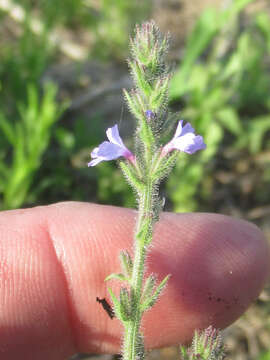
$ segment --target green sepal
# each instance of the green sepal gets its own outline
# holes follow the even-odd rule
[[[129,321],[131,318],[131,313],[132,309],[131,308],[131,304],[128,290],[125,288],[121,288],[120,291],[120,306],[121,320],[124,322]]]
[[[138,134],[142,143],[146,145],[147,151],[154,148],[155,140],[155,138],[152,130],[150,124],[147,123],[145,114],[146,108],[141,96],[138,92],[134,91],[130,93],[124,89],[123,92],[129,108],[132,113],[137,119],[138,120],[139,128]]]
[[[144,110],[142,107],[143,105],[139,102],[135,92],[133,91],[131,95],[126,89],[123,89],[124,96],[131,112],[137,119],[141,119],[142,115],[144,114]]]
[[[153,211],[153,224],[159,221],[160,215],[160,214],[163,210],[165,203],[165,197],[162,198],[156,197],[154,200],[155,203]]]
[[[147,27],[137,28],[135,39],[131,41],[131,48],[133,56],[137,61],[145,66],[149,71],[150,75],[158,76],[161,73],[165,71],[162,65],[164,65],[164,56],[168,49],[168,35],[162,38],[158,29],[154,22],[150,22],[145,26]]]
[[[169,77],[165,77],[164,79],[160,79],[156,81],[155,88],[153,91],[149,102],[150,106],[149,106],[152,110],[153,111],[158,112],[161,107],[164,107],[168,100],[168,91],[169,81]]]
[[[145,119],[144,119],[139,123],[141,124],[139,134],[142,143],[146,145],[147,149],[154,150],[155,138],[153,134],[152,130],[149,124],[148,125]],[[145,150],[148,151],[150,150]]]
[[[148,81],[146,79],[145,73],[142,67],[139,66],[138,62],[134,61],[130,61],[129,63],[134,81],[138,89],[144,93],[147,98],[151,96],[152,90],[152,88]]]
[[[153,290],[156,284],[156,276],[153,274],[151,274],[146,280],[144,286],[142,294],[141,301],[143,303],[150,297],[152,296]]]
[[[148,299],[143,303],[141,305],[141,311],[143,312],[149,309],[154,306],[154,305],[158,299],[162,291],[165,287],[169,279],[170,275],[167,275],[161,282],[156,289],[149,299]]]
[[[176,150],[170,154],[170,155],[163,159],[163,160],[159,166],[158,166],[157,170],[153,173],[152,178],[153,181],[159,181],[165,178],[170,172],[175,164],[176,161],[179,154],[180,153]]]
[[[131,257],[128,252],[128,251],[125,250],[120,252],[120,261],[122,269],[123,272],[126,277],[129,278],[131,277],[133,269],[133,262]]]
[[[116,279],[122,281],[126,281],[130,280],[121,273],[113,273],[109,275],[105,278],[104,282],[105,281],[110,281],[108,280]]]
[[[137,174],[136,173],[135,168],[131,165],[124,161],[120,161],[119,164],[120,167],[125,177],[132,187],[139,193],[143,190],[144,186],[143,182],[139,179]]]
[[[199,354],[203,360],[222,360],[225,356],[224,347],[221,335],[219,331],[210,325],[208,328],[200,332],[196,330],[192,343],[192,350],[194,355]]]

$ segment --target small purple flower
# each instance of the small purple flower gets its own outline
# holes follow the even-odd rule
[[[206,149],[206,144],[205,144],[202,136],[194,134],[195,130],[192,127],[190,123],[188,123],[182,126],[184,120],[180,120],[177,127],[175,134],[171,141],[167,144],[166,144],[162,150],[162,156],[166,156],[169,152],[173,150],[177,150],[182,151],[189,154],[192,154],[199,150]]]
[[[150,110],[147,110],[145,113],[147,119],[150,120],[154,119],[156,115],[155,114],[155,113]]]
[[[107,138],[108,136],[109,141],[105,141],[102,143],[92,151],[91,156],[94,159],[88,163],[88,166],[94,166],[103,161],[107,161],[116,159],[122,156],[134,163],[135,159],[133,154],[126,148],[119,134],[117,123],[112,128],[108,128],[106,132]]]

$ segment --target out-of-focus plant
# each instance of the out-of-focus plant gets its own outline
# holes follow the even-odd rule
[[[45,32],[40,36],[36,36],[29,27],[28,19],[22,26],[20,37],[18,37],[16,41],[5,41],[1,46],[0,73],[0,80],[5,87],[1,94],[1,106],[5,108],[5,111],[10,112],[16,102],[21,101],[25,101],[27,95],[25,90],[26,84],[39,82],[41,77],[52,58],[53,52],[47,40],[47,33]]]
[[[133,194],[128,190],[130,190],[126,181],[123,181],[123,178],[120,169],[115,168],[114,164],[107,163],[98,169],[98,200],[102,203],[106,203],[109,198],[112,203],[110,204],[116,205],[120,204],[127,207],[135,207],[136,202],[135,202]]]
[[[34,175],[41,165],[43,155],[48,146],[51,135],[52,127],[59,117],[63,109],[62,107],[58,105],[55,99],[56,93],[56,87],[51,84],[46,84],[43,96],[40,100],[37,87],[33,85],[29,85],[27,89],[27,103],[22,102],[18,103],[18,119],[11,119],[1,111],[0,114],[0,127],[1,131],[9,145],[8,147],[3,138],[1,138],[0,151],[1,158],[0,167],[0,192],[2,196],[1,208],[6,209],[16,208],[26,203]]]
[[[139,0],[133,2],[104,0],[99,1],[87,0],[48,1],[38,0],[34,2],[30,0],[7,0],[4,7],[0,6],[0,14],[3,26],[1,30],[5,30],[4,23],[13,24],[16,29],[10,41],[5,41],[5,36],[9,37],[9,32],[5,33],[1,45],[0,74],[0,82],[5,85],[1,95],[0,109],[2,118],[12,125],[22,122],[22,117],[18,110],[17,103],[29,104],[29,96],[25,90],[29,84],[40,84],[43,74],[59,53],[57,43],[52,41],[55,31],[61,30],[68,34],[91,31],[91,53],[92,57],[110,58],[115,57],[119,58],[127,51],[130,31],[134,24],[147,16],[150,3]],[[102,128],[100,118],[97,122],[91,119],[92,133],[90,140],[88,130],[80,131],[78,125],[83,123],[77,120],[74,124],[69,123],[69,127],[63,126],[56,126],[53,133],[54,149],[46,152],[46,165],[35,170],[32,175],[34,181],[24,201],[30,203],[38,199],[40,202],[62,200],[66,198],[81,200],[85,198],[85,191],[89,192],[88,197],[95,201],[132,206],[130,192],[126,191],[128,187],[124,180],[119,178],[119,170],[116,169],[112,177],[113,184],[108,185],[106,179],[106,166],[101,170],[97,181],[97,176],[90,175],[82,169],[80,173],[80,183],[88,183],[87,189],[74,186],[74,177],[71,159],[75,153],[83,152],[83,148],[96,143],[101,136],[97,130]],[[0,135],[0,143],[8,149],[6,159],[11,163],[12,146]],[[14,12],[17,5],[17,13],[25,14],[19,21]],[[13,205],[5,203],[4,207],[19,206],[20,201],[15,203],[15,199]],[[130,195],[125,197],[122,192]],[[87,143],[84,138],[86,134]]]
[[[194,195],[203,196],[204,186],[199,189],[199,185],[202,180],[202,172],[204,172],[204,182],[211,181],[210,177],[211,163],[224,142],[234,149],[241,149],[254,154],[261,150],[265,144],[265,135],[270,129],[270,75],[267,69],[267,56],[269,60],[270,17],[266,14],[260,14],[252,18],[252,24],[243,31],[239,30],[239,12],[252,0],[236,0],[225,10],[219,12],[213,9],[207,9],[198,20],[188,40],[184,57],[172,80],[170,96],[172,101],[183,100],[183,108],[181,115],[184,119],[191,120],[195,127],[204,135],[208,148],[187,165],[185,160],[177,164],[176,170],[169,180],[168,187],[171,200],[176,211],[190,211],[196,209],[198,201],[194,200]],[[206,163],[209,171],[207,175]]]
[[[146,19],[149,13],[151,1],[137,0],[130,1],[122,0],[114,1],[116,0],[100,0],[99,19],[96,25],[97,36],[94,49],[94,53],[102,57],[108,58],[108,56],[113,55],[122,60],[127,54],[129,39],[129,34],[136,23]]]
[[[259,357],[259,360],[270,360],[270,351],[268,351],[264,353]]]
[[[137,0],[132,1],[120,0],[116,1],[112,0],[102,0],[98,1],[92,0],[68,0],[64,1],[58,0],[53,1],[36,0],[34,4],[31,0],[7,0],[13,1],[23,8],[31,18],[31,15],[38,16],[40,24],[46,29],[51,31],[60,27],[73,32],[77,30],[91,31],[91,56],[105,58],[113,57],[122,60],[127,52],[129,37],[129,33],[136,23],[140,22],[148,17],[151,1]]]
[[[52,84],[47,84],[42,91],[40,90],[41,78],[53,56],[53,49],[47,40],[48,34],[46,29],[37,37],[33,32],[29,23],[30,11],[21,26],[15,41],[4,41],[1,48],[2,52],[0,63],[0,83],[2,84],[0,104],[0,152],[1,156],[0,185],[1,209],[8,209],[18,207],[35,201],[45,187],[49,186],[53,174],[48,174],[33,186],[37,173],[42,163],[42,157],[48,147],[52,133],[53,125],[59,117],[63,109],[62,105],[58,105],[56,98],[56,87]],[[9,15],[4,13],[3,20]]]

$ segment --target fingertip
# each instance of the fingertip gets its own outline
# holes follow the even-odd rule
[[[161,341],[162,346],[189,341],[196,328],[202,329],[212,325],[218,328],[224,328],[237,319],[259,295],[269,275],[269,247],[261,231],[255,226],[245,221],[234,219],[228,216],[202,213],[203,214],[164,214],[160,223],[157,227],[156,243],[149,258],[151,271],[160,274],[160,278],[169,273],[172,275],[165,294],[146,317],[150,320],[146,326],[148,337],[156,342]],[[161,322],[167,325],[162,327],[164,334],[159,334],[160,326],[149,329],[155,318],[162,317]],[[166,338],[165,333],[170,334]],[[167,343],[166,339],[171,339]]]

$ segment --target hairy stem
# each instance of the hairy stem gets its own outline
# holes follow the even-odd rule
[[[143,350],[142,338],[139,334],[140,324],[142,316],[142,312],[140,306],[144,273],[145,261],[147,246],[152,240],[153,225],[151,216],[153,209],[152,199],[153,197],[153,185],[151,179],[148,179],[145,185],[144,189],[140,195],[139,211],[139,215],[136,234],[135,235],[135,246],[134,263],[131,281],[131,290],[134,294],[133,315],[132,319],[127,323],[125,331],[123,358],[125,360],[137,360],[143,358],[144,355]]]

